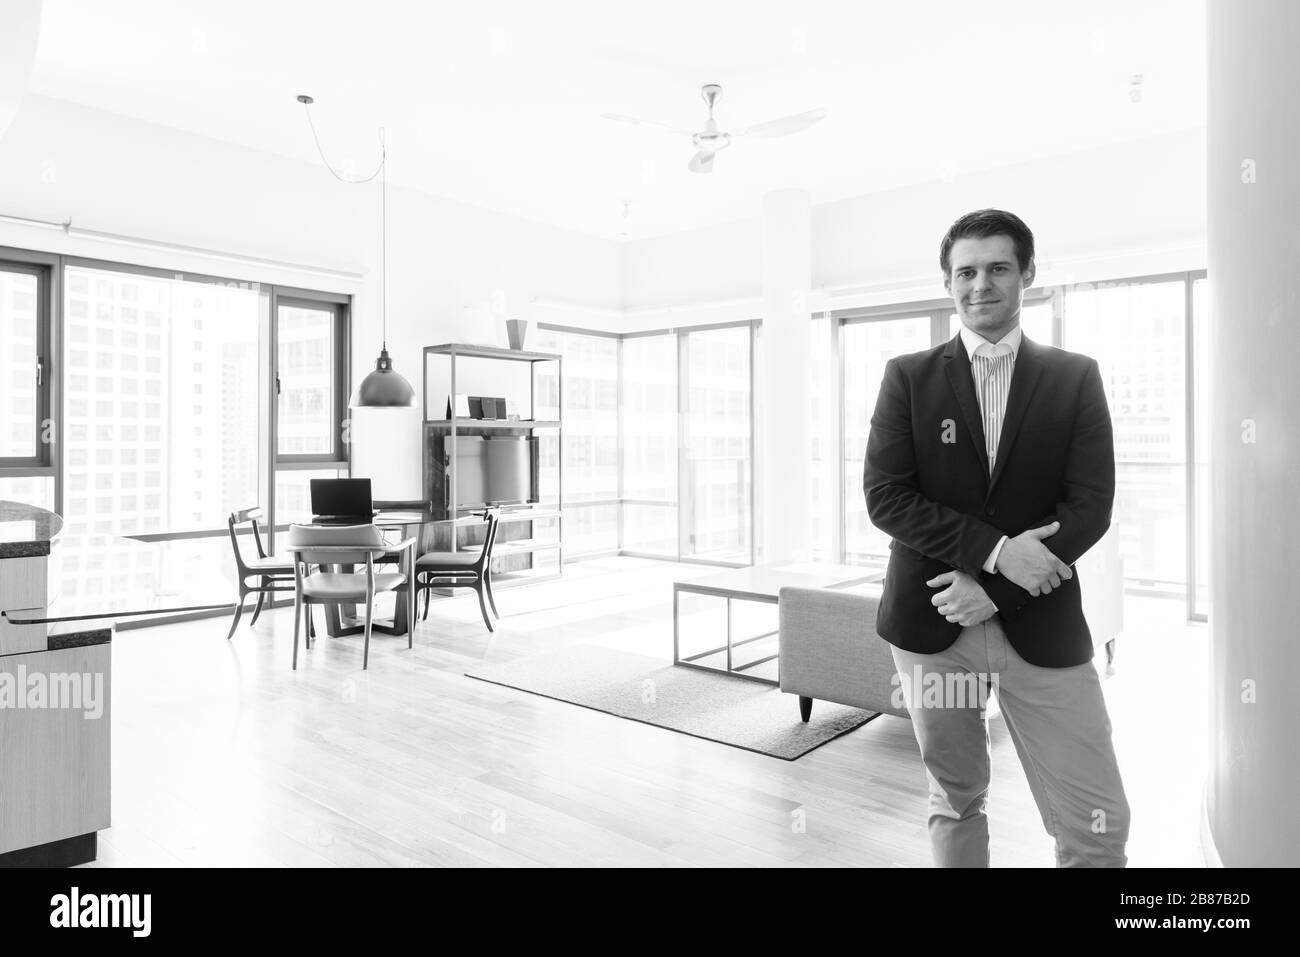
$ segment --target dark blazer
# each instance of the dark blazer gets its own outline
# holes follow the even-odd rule
[[[995,605],[1008,640],[1025,661],[1044,667],[1065,667],[1085,663],[1094,656],[1090,633],[1081,611],[1079,574],[1048,593],[1034,597],[999,573],[985,573],[981,567],[1003,533],[1012,536],[1059,519],[1061,528],[1043,544],[1064,563],[1072,564],[1105,534],[1110,523],[1115,484],[1112,426],[1097,361],[1023,338],[1014,368],[994,472],[989,477],[985,439],[967,354],[960,334],[944,345],[888,361],[871,423],[864,469],[865,501],[873,524],[893,538],[876,628],[888,643],[923,655],[944,650],[956,640],[963,627],[947,621],[930,602],[941,589],[924,583],[944,571],[956,568],[977,578]]]

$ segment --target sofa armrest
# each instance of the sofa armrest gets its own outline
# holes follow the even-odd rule
[[[784,692],[908,718],[908,713],[900,700],[895,703],[896,671],[890,647],[876,632],[875,626],[879,600],[879,587],[871,594],[849,593],[826,589],[783,587],[779,592],[780,689]]]
[[[1119,523],[1112,523],[1106,534],[1091,549],[1078,559],[1075,566],[1079,579],[1082,609],[1091,633],[1094,648],[1099,648],[1120,635],[1124,629],[1124,580],[1123,563],[1119,548]]]

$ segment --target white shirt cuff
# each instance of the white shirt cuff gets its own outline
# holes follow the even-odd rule
[[[996,562],[1002,548],[1009,536],[1003,535],[993,550],[984,564],[983,570],[992,574],[996,569]]]

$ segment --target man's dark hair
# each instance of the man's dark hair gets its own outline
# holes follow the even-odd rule
[[[1034,260],[1035,250],[1033,234],[1023,221],[1012,213],[996,209],[981,209],[964,215],[954,222],[942,240],[939,259],[945,282],[950,278],[951,264],[951,250],[956,240],[964,238],[985,238],[997,235],[1005,235],[1012,239],[1020,271],[1024,272]]]

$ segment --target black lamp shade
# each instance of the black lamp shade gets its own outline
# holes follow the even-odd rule
[[[360,384],[352,405],[356,407],[413,407],[416,403],[416,397],[413,389],[407,380],[393,370],[391,359],[386,349],[381,350],[375,369],[364,378]]]

